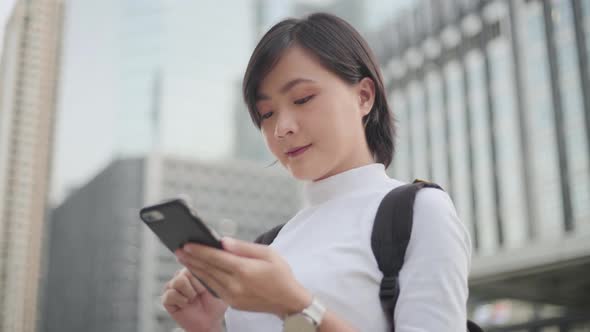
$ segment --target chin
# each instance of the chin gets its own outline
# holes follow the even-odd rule
[[[297,169],[289,168],[289,171],[294,178],[298,180],[305,181],[312,181],[317,177],[310,173],[301,171]]]
[[[283,166],[295,179],[300,180],[311,180],[313,177],[313,175],[308,168],[309,167],[303,167],[303,165],[291,165],[283,163]]]
[[[298,180],[305,181],[316,181],[325,177],[325,173],[323,169],[318,167],[312,167],[292,166],[288,166],[288,170],[292,175],[292,176]]]

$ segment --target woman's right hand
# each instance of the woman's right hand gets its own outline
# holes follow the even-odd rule
[[[166,284],[162,298],[162,303],[164,307],[174,320],[186,331],[209,331],[214,332],[221,331],[223,318],[225,312],[228,306],[225,302],[213,296],[193,274],[185,268],[180,269],[182,270],[177,271],[174,277]]]

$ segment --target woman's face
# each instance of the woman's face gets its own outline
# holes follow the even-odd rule
[[[323,67],[314,55],[297,46],[287,49],[276,65],[260,84],[258,91],[257,109],[262,118],[261,129],[268,147],[275,157],[298,179],[315,181],[358,167],[374,162],[367,144],[362,123],[362,117],[370,112],[374,102],[374,84],[368,77],[355,84],[349,84]]]

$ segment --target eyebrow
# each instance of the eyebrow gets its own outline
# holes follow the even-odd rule
[[[281,87],[279,91],[282,94],[284,94],[297,85],[301,83],[316,83],[313,80],[304,78],[297,78],[288,82]],[[267,100],[272,99],[268,96],[263,94],[258,94],[256,97],[256,101],[263,100]]]

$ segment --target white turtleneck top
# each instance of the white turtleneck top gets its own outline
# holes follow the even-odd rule
[[[383,164],[372,164],[349,170],[316,182],[306,182],[304,189],[304,207],[283,228],[271,245],[289,264],[297,280],[310,291],[330,310],[359,330],[371,332],[390,331],[378,295],[382,276],[371,248],[371,233],[378,206],[386,193],[404,183],[386,176]],[[394,315],[396,332],[454,332],[466,330],[466,303],[468,295],[467,279],[470,267],[471,245],[469,235],[456,213],[453,203],[445,192],[437,189],[428,188],[418,191],[415,202],[413,227],[404,262],[399,276],[400,292]],[[282,332],[283,324],[279,318],[271,314],[240,311],[228,308],[225,317],[228,332]]]

